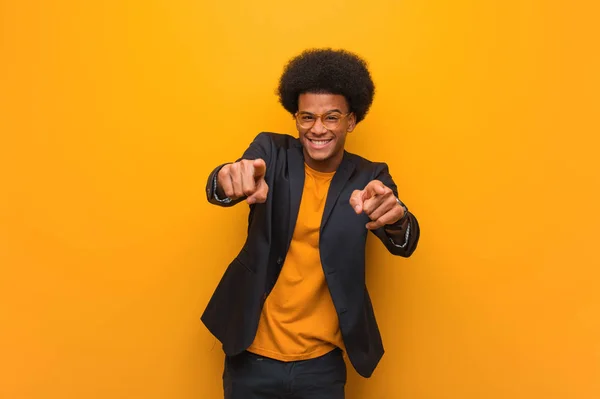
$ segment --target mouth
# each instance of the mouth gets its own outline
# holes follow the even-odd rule
[[[333,141],[333,139],[313,139],[307,138],[307,140],[312,144],[310,145],[316,149],[320,149],[325,147]]]

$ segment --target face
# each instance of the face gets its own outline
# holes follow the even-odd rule
[[[305,162],[312,168],[318,171],[327,172],[335,171],[342,161],[346,135],[355,128],[355,118],[354,113],[341,118],[337,126],[329,128],[322,123],[321,119],[317,117],[314,124],[311,128],[304,128],[297,122],[297,128],[299,132],[299,139],[303,147]],[[345,116],[349,111],[349,107],[344,95],[304,93],[299,96],[298,113],[307,112],[314,115],[331,113]]]

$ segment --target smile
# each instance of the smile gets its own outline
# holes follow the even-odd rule
[[[308,141],[310,141],[313,147],[320,148],[324,147],[330,143],[333,139],[322,140],[308,139]]]

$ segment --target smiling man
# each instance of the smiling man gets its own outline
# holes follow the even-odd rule
[[[392,254],[407,257],[415,251],[419,237],[419,223],[399,198],[396,186],[386,164],[372,162],[344,150],[346,137],[366,115],[373,101],[374,85],[365,62],[355,54],[343,50],[317,49],[303,52],[288,63],[280,79],[278,91],[281,104],[294,116],[298,133],[297,137],[272,133],[260,133],[238,161],[218,166],[208,178],[207,193],[209,202],[222,206],[231,206],[244,200],[249,204],[248,237],[242,249],[228,267],[202,317],[206,326],[222,343],[226,355],[223,382],[225,399],[285,398],[336,399],[343,398],[346,379],[344,352],[359,374],[369,378],[384,353],[383,347],[365,282],[365,246],[368,231],[372,231]]]

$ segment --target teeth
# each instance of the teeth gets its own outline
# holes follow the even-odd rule
[[[311,140],[314,144],[319,145],[323,145],[327,144],[330,140]]]

